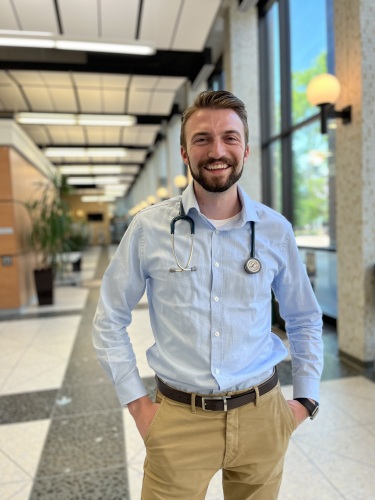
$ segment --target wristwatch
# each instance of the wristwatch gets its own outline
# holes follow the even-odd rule
[[[318,403],[307,398],[293,398],[300,403],[308,410],[310,417],[312,421],[317,415],[319,411],[319,403]]]

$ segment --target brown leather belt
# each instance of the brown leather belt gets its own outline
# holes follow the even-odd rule
[[[234,409],[255,401],[256,397],[255,388],[249,391],[241,394],[229,396],[201,396],[197,394],[195,397],[195,405],[202,408],[203,410],[214,411],[226,411]],[[167,385],[160,379],[156,376],[157,387],[162,394],[168,398],[177,402],[191,405],[192,401],[192,394],[178,390]],[[263,383],[258,386],[259,396],[261,396],[272,390],[278,384],[278,376],[275,368],[273,375]]]

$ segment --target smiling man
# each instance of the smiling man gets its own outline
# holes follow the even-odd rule
[[[127,406],[145,443],[147,452],[142,493],[142,500],[204,500],[210,479],[222,468],[225,500],[271,500],[277,498],[281,482],[284,458],[292,432],[309,416],[314,419],[318,411],[319,385],[322,369],[321,313],[299,255],[291,226],[283,217],[267,207],[250,199],[238,184],[249,153],[247,114],[243,103],[228,91],[202,92],[183,115],[181,130],[181,154],[194,179],[182,195],[145,209],[134,218],[103,278],[100,298],[94,322],[94,343],[99,360],[114,383],[121,403]],[[134,354],[127,331],[133,310],[146,289],[155,344],[147,350],[147,360],[155,372],[158,390],[156,402],[151,401],[139,375]],[[293,371],[294,400],[287,401],[282,397],[275,367],[288,353],[280,339],[271,332],[271,289],[278,299],[290,342]]]

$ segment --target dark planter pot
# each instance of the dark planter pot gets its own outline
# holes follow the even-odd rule
[[[34,274],[35,282],[39,305],[49,305],[53,304],[53,275],[52,268],[48,268],[44,269],[38,269],[34,270]]]
[[[81,270],[81,266],[82,258],[79,258],[78,260],[72,263],[73,271],[74,272],[80,272]]]

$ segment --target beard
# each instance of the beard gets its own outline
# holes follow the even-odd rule
[[[225,192],[237,182],[242,176],[244,165],[243,161],[242,166],[238,171],[239,162],[231,160],[225,157],[222,157],[217,159],[211,159],[207,161],[202,161],[197,164],[196,171],[193,171],[189,159],[189,169],[194,180],[206,191],[214,193]],[[222,178],[219,176],[206,176],[205,166],[212,164],[218,162],[228,164],[231,171],[228,177]]]

